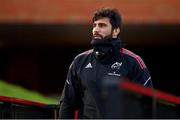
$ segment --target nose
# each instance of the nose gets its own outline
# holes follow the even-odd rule
[[[97,25],[93,27],[93,34],[101,32],[100,31],[100,30],[98,26],[99,25]]]

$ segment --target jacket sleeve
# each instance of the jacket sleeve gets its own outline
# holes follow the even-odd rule
[[[137,57],[132,66],[134,67],[131,67],[131,76],[130,74],[131,78],[129,79],[132,79],[134,82],[142,84],[144,86],[149,87],[153,87],[152,80],[151,81],[151,76],[144,62],[141,57],[137,56]]]
[[[81,102],[80,100],[81,98],[80,87],[80,83],[78,82],[78,78],[76,72],[74,62],[70,65],[69,70],[67,76],[67,78],[65,82],[64,88],[60,99],[60,103],[59,118],[62,119],[69,118],[67,119],[72,119],[74,118],[74,114],[75,112],[78,108]]]
[[[139,83],[145,87],[149,87],[153,89],[154,89],[153,86],[153,85],[152,81],[151,76],[144,62],[141,57],[138,56],[135,61],[132,71],[132,76],[133,74],[132,78],[135,82]],[[151,116],[148,116],[152,114],[153,105],[152,104],[152,99],[147,98],[149,97],[144,97],[141,99],[142,104],[141,105],[143,113],[143,117],[148,118]]]

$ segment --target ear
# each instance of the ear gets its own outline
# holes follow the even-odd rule
[[[119,27],[114,29],[113,28],[112,37],[113,38],[117,38],[117,37],[120,32],[120,28]]]

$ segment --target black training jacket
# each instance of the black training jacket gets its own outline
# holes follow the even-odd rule
[[[119,51],[119,55],[120,55],[119,59],[115,61],[110,64],[101,64],[96,58],[92,49],[83,53],[82,53],[75,57],[75,58],[70,66],[65,84],[61,97],[60,104],[60,111],[59,118],[74,118],[74,114],[77,109],[78,111],[78,118],[120,118],[115,112],[119,110],[116,110],[112,116],[111,115],[107,116],[109,112],[107,111],[112,109],[106,106],[114,101],[107,101],[108,96],[111,96],[116,94],[114,91],[113,94],[106,94],[107,89],[106,89],[108,85],[113,84],[118,84],[121,80],[128,79],[132,81],[140,84],[147,87],[152,87],[151,77],[146,66],[140,56],[139,56],[128,50],[122,47]],[[118,97],[114,96],[115,101],[119,102]]]

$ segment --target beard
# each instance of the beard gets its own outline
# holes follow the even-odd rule
[[[96,33],[92,36],[92,40],[99,40],[108,39],[112,39],[112,31],[110,34],[104,37],[100,34]]]
[[[97,37],[94,37],[94,35],[92,41],[91,39],[91,44],[94,46],[98,45],[99,46],[101,44],[107,44],[105,45],[109,44],[109,42],[113,39],[112,36],[113,35],[108,35],[104,37],[99,37],[101,36]]]
[[[94,34],[96,35],[93,35],[92,39],[103,39],[103,36],[99,34]]]

